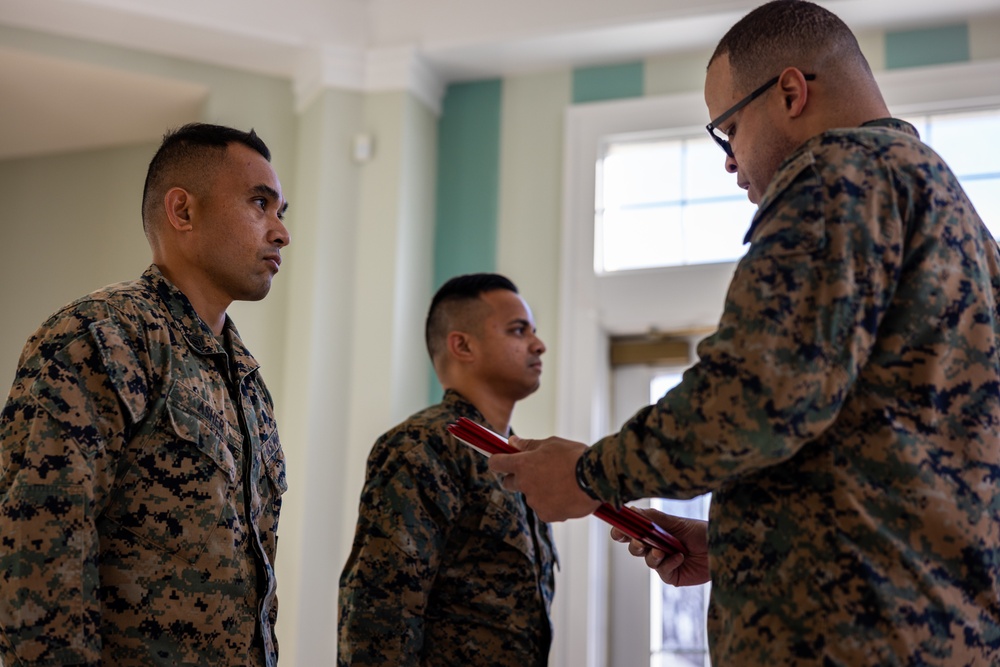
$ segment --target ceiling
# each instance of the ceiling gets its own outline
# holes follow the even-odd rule
[[[0,10],[0,159],[157,140],[163,128],[196,114],[209,92],[199,86],[128,71],[110,64],[82,63],[50,54],[41,55],[13,44],[14,28],[236,68],[290,79],[300,97],[326,85],[368,90],[404,85],[400,80],[418,75],[431,99],[449,82],[507,75],[527,71],[627,61],[652,55],[711,48],[728,27],[760,0],[422,0],[282,0],[280,13],[274,0],[170,0],[2,0]],[[829,0],[821,3],[840,15],[856,32],[940,25],[1000,14],[1000,0]]]

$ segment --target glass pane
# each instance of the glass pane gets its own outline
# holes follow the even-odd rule
[[[756,207],[744,198],[740,200],[692,204],[683,209],[683,224],[685,243],[685,259],[689,264],[708,263],[737,260],[745,254],[747,247],[742,244]]]
[[[710,663],[707,640],[707,616],[711,583],[698,586],[676,587],[664,584],[656,573],[651,570],[650,577],[652,609],[651,614],[651,652],[654,657],[652,664],[671,665],[690,667],[707,667]],[[706,495],[689,500],[654,499],[651,506],[666,513],[692,518],[707,519],[710,497]]]
[[[651,667],[711,667],[708,651],[706,623],[710,589],[710,584],[680,588],[664,584],[655,572],[650,571],[651,627]],[[666,513],[692,518],[707,519],[710,500],[710,494],[688,500],[652,499],[651,506]],[[682,380],[682,370],[666,370],[654,376],[650,383],[650,401],[655,402]]]
[[[995,150],[990,150],[984,146],[996,141],[1000,134],[1000,112],[992,110],[982,112],[939,114],[931,117],[930,131],[925,141],[939,153],[959,178],[970,175],[992,173],[1000,173],[1000,163]]]
[[[603,267],[605,271],[617,271],[683,263],[683,238],[681,222],[681,209],[677,206],[659,206],[655,207],[618,210],[606,210],[603,217],[602,232]]]
[[[736,184],[736,176],[727,172],[725,168],[725,153],[708,137],[685,140],[684,169],[684,185],[683,196],[687,201],[710,199],[729,196],[738,196],[746,201],[746,194]]]
[[[708,137],[700,135],[679,139],[619,142],[610,144],[597,171],[595,266],[599,272],[735,261],[745,253],[742,240],[755,209],[735,183],[735,176],[726,172],[721,151]]]
[[[610,147],[604,161],[603,200],[605,209],[633,205],[680,200],[681,190],[681,144],[675,141],[665,141],[636,144],[615,144]]]
[[[995,238],[1000,239],[1000,177],[991,179],[965,180],[962,185],[973,204],[977,212]]]

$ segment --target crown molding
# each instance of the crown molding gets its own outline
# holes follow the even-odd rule
[[[436,114],[440,114],[445,82],[440,76],[421,56],[414,47],[403,47],[367,50],[358,48],[325,45],[302,51],[293,78],[296,111],[301,112],[312,104],[322,91],[330,89],[365,92],[408,91]]]
[[[406,90],[412,93],[436,114],[440,114],[446,83],[438,71],[427,62],[417,50],[411,47],[368,50],[366,61],[366,91],[373,92],[400,90]]]

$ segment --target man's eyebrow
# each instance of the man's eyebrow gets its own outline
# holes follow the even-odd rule
[[[535,327],[527,320],[523,318],[515,318],[509,321],[508,325],[512,325],[517,324],[522,325],[535,331]]]

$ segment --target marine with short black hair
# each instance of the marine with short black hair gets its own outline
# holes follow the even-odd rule
[[[555,548],[549,525],[540,521],[521,496],[504,492],[482,455],[449,435],[445,427],[462,416],[507,436],[514,405],[538,389],[545,345],[536,334],[533,315],[511,280],[496,274],[471,274],[452,278],[438,290],[429,309],[425,331],[427,347],[445,394],[441,402],[416,414],[378,438],[369,456],[352,551],[340,577],[338,666],[425,666],[546,667],[552,634],[550,612],[554,591]]]
[[[9,667],[33,665],[276,667],[278,647],[274,634],[277,606],[274,564],[280,499],[286,488],[285,466],[270,394],[226,310],[233,300],[260,300],[267,294],[290,236],[282,221],[287,206],[266,145],[254,134],[216,125],[190,124],[167,134],[150,164],[143,195],[143,225],[154,261],[138,280],[108,286],[71,303],[52,315],[27,341],[0,422],[0,663]]]

